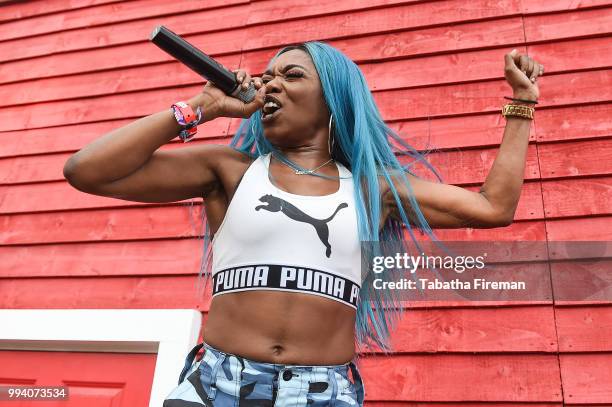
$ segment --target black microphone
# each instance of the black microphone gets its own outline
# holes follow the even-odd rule
[[[192,45],[176,34],[162,25],[154,28],[149,39],[157,46],[214,84],[228,95],[241,100],[245,103],[249,103],[255,98],[256,90],[252,82],[247,89],[242,89],[241,84],[237,80],[236,74],[232,72],[197,48]]]

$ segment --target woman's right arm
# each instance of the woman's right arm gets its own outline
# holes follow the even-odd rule
[[[232,148],[221,145],[200,145],[159,151],[160,147],[176,137],[180,129],[170,108],[140,119],[113,131],[95,140],[70,157],[64,165],[64,176],[72,186],[81,191],[98,195],[139,202],[171,202],[203,196],[217,187],[219,170],[224,161],[237,153]],[[201,93],[187,101],[195,111],[198,105],[202,107],[205,122],[221,116],[234,117],[248,117],[263,105],[263,95],[261,82],[257,78],[254,85],[260,90],[255,100],[248,104],[229,97],[209,82]],[[238,71],[238,78],[243,83],[249,83],[251,78],[245,71]]]

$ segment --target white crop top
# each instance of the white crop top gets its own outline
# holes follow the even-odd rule
[[[339,301],[355,309],[361,284],[361,247],[359,238],[351,172],[340,163],[336,163],[341,177],[339,190],[332,194],[321,196],[308,196],[292,194],[276,187],[268,176],[270,153],[259,157],[248,167],[233,196],[221,225],[213,238],[212,272],[213,276],[213,295],[250,290],[276,290],[306,293],[320,296]]]

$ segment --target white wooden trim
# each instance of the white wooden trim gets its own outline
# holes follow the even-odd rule
[[[30,309],[5,310],[0,310],[0,349],[25,350],[155,353],[157,357],[149,407],[161,407],[164,399],[178,383],[178,377],[183,368],[186,355],[197,343],[201,326],[201,314],[198,310],[186,309],[54,309],[50,310]]]

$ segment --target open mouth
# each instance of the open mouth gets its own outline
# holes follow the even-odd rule
[[[281,109],[279,108],[271,112],[263,112],[261,116],[261,121],[265,123],[266,122],[268,122],[272,120],[277,116]]]
[[[275,98],[270,96],[266,96],[264,105],[262,109],[262,121],[265,122],[269,121],[276,117],[281,108],[280,102]]]

